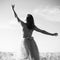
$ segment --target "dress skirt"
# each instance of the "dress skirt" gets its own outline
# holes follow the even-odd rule
[[[28,57],[30,53],[31,57],[32,58],[35,60],[40,60],[39,56],[40,58],[38,48],[33,38],[34,37],[27,37],[29,38],[25,38],[24,43],[24,44],[27,54]]]

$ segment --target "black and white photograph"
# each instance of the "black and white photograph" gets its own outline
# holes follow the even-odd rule
[[[60,60],[60,0],[0,0],[0,60]]]

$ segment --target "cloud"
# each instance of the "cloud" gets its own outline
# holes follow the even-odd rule
[[[12,20],[8,22],[10,23],[9,24],[17,25],[18,23],[18,21],[16,20]]]
[[[55,7],[58,6],[60,6],[60,0],[40,0],[40,2],[42,5],[46,5],[47,7],[47,5]]]
[[[16,28],[12,26],[17,26],[18,24],[19,23],[15,20],[12,20],[8,22],[0,22],[0,29],[9,29]]]
[[[51,21],[55,21],[60,22],[60,9],[58,8],[45,7],[43,8],[38,8],[34,10],[33,9],[33,13],[39,15],[37,16],[41,16],[46,19]]]

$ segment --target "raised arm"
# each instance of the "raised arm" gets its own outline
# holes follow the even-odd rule
[[[24,23],[24,22],[20,20],[16,13],[14,9],[15,5],[12,5],[12,9],[16,18],[17,18],[18,22],[20,22]]]
[[[59,34],[57,33],[50,33],[44,30],[42,30],[38,28],[35,26],[34,30],[35,30],[44,34],[53,36],[57,36]]]

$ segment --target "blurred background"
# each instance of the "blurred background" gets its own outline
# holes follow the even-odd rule
[[[23,40],[23,33],[22,28],[20,24],[21,23],[18,23],[16,18],[14,16],[11,6],[11,4],[15,4],[15,10],[17,14],[22,21],[26,22],[26,17],[28,13],[29,15],[29,13],[33,15],[35,23],[35,25],[39,28],[47,31],[52,33],[56,33],[57,31],[58,35],[56,38],[54,35],[54,37],[47,35],[45,35],[41,33],[39,33],[35,31],[33,33],[34,38],[38,47],[40,53],[55,52],[60,52],[60,0],[0,0],[0,51],[7,52],[7,51],[10,52],[20,52],[21,54],[22,49],[21,51],[21,47],[24,51]]]

